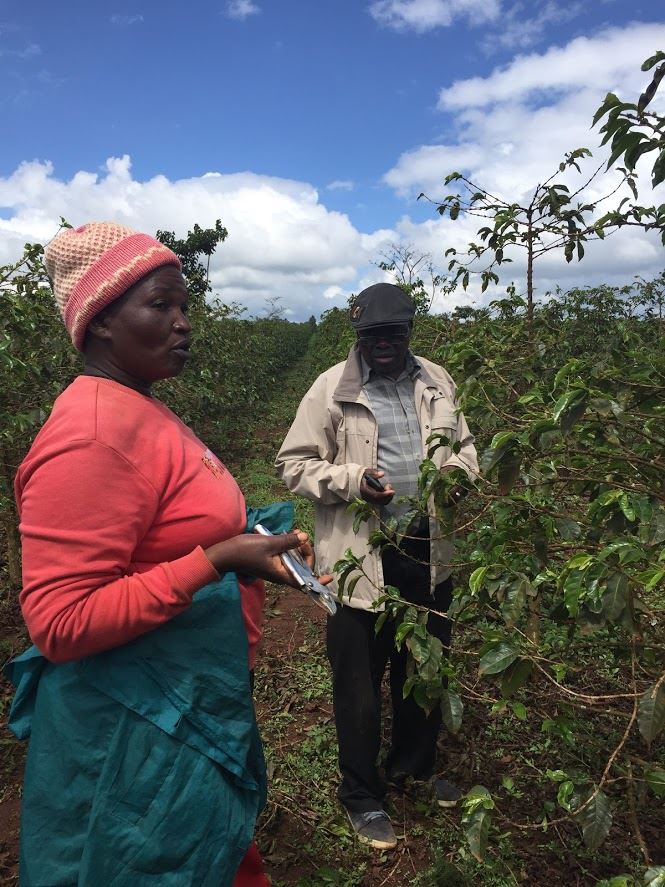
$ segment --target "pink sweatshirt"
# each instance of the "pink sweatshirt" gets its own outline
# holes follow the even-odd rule
[[[76,659],[124,644],[174,617],[189,605],[196,591],[219,576],[202,549],[243,532],[247,523],[242,493],[226,468],[176,416],[160,402],[113,381],[81,375],[57,398],[52,412],[18,471],[15,484],[23,546],[23,589],[19,599],[32,640],[46,658],[56,663]],[[241,587],[243,615],[250,646],[250,667],[259,638],[264,592],[261,580]]]

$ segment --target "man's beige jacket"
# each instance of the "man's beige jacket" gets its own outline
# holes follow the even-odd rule
[[[356,556],[365,556],[363,568],[369,578],[362,578],[356,585],[350,600],[344,598],[344,603],[360,609],[371,609],[383,586],[382,564],[378,551],[370,551],[368,540],[370,533],[379,527],[376,517],[362,523],[357,534],[353,530],[354,515],[347,510],[347,505],[360,495],[360,484],[364,471],[377,465],[378,438],[377,425],[368,399],[362,388],[362,372],[359,352],[354,345],[347,359],[320,375],[302,400],[293,423],[277,456],[276,465],[288,489],[315,502],[315,542],[318,573],[332,573],[334,565],[350,547]],[[471,478],[477,475],[478,467],[474,441],[463,416],[456,408],[454,381],[443,368],[421,357],[415,357],[422,369],[415,383],[415,399],[420,421],[423,459],[428,451],[426,440],[434,432],[444,433],[452,442],[459,441],[461,447],[457,455],[446,446],[438,448],[432,459],[438,467],[462,467]],[[449,575],[453,544],[451,539],[438,539],[434,510],[430,502],[430,526],[432,531],[431,574],[432,587]],[[337,594],[335,582],[329,588]]]

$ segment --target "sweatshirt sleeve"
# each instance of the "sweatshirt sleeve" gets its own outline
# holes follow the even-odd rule
[[[174,617],[189,605],[194,593],[218,575],[200,547],[167,563],[160,564],[145,572],[129,574],[133,553],[155,518],[160,500],[156,488],[119,453],[98,441],[76,441],[65,450],[32,468],[20,490],[19,500],[23,554],[23,588],[19,599],[31,639],[47,659],[58,663],[98,653],[128,642]]]
[[[320,376],[307,393],[299,406],[293,423],[278,453],[275,465],[284,483],[290,491],[319,503],[327,505],[348,502],[360,496],[360,484],[366,466],[353,463],[334,464],[337,451],[336,431],[332,422],[325,387],[324,377]]]

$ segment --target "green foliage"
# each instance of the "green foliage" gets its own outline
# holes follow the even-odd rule
[[[229,233],[218,218],[214,228],[203,229],[196,223],[193,230],[188,232],[186,238],[176,238],[174,232],[158,230],[155,235],[158,239],[178,255],[181,261],[183,273],[187,280],[190,297],[194,303],[201,304],[210,290],[208,275],[210,259],[219,244],[226,239]],[[206,257],[205,267],[200,260],[201,255]]]
[[[665,178],[665,137],[663,133],[663,116],[645,110],[653,99],[665,75],[665,52],[659,51],[644,62],[641,69],[646,72],[657,66],[651,81],[640,96],[637,103],[622,102],[614,93],[608,93],[593,117],[593,126],[605,117],[607,118],[600,131],[604,133],[603,144],[610,142],[611,153],[606,167],[611,168],[621,156],[627,169],[632,171],[640,157],[653,151],[657,151],[652,168],[652,186],[656,188]],[[657,212],[663,221],[665,206],[661,206]]]
[[[460,283],[465,290],[469,286],[472,275],[479,275],[481,283],[481,292],[485,292],[490,284],[499,284],[499,267],[513,260],[507,253],[515,249],[524,249],[526,256],[526,288],[528,316],[532,318],[534,299],[534,264],[551,250],[562,250],[567,262],[584,258],[586,242],[605,238],[607,229],[626,223],[625,215],[621,214],[622,204],[598,220],[595,216],[598,206],[614,194],[620,185],[613,184],[609,194],[585,202],[582,197],[599,172],[599,166],[572,192],[567,184],[556,179],[573,168],[581,174],[579,161],[592,156],[588,148],[579,148],[567,153],[556,170],[532,190],[528,201],[518,204],[498,197],[456,171],[445,177],[445,186],[458,181],[465,191],[450,194],[437,203],[437,213],[454,221],[462,214],[490,220],[490,224],[483,224],[477,231],[480,242],[469,243],[464,257],[460,258],[455,248],[449,247],[445,253],[449,261],[448,270],[454,273],[453,284]],[[623,169],[623,179],[636,193],[633,174]],[[485,266],[478,268],[478,263],[485,261]]]
[[[479,861],[484,861],[492,817],[492,811],[495,805],[490,793],[482,786],[478,785],[469,790],[462,802],[462,824],[465,831],[470,850],[475,858]]]
[[[313,377],[339,362],[346,359],[348,353],[355,342],[356,336],[350,324],[348,311],[340,308],[333,308],[322,313],[321,317],[309,344],[308,352],[312,362]]]
[[[13,494],[13,480],[17,467],[36,433],[46,417],[56,396],[78,371],[79,357],[72,347],[56,308],[43,262],[43,247],[38,244],[26,244],[24,254],[15,264],[0,267],[0,376],[2,380],[2,396],[0,400],[0,514],[5,538],[10,585],[18,589],[21,579],[17,517]]]
[[[614,181],[603,196],[584,199],[585,194],[600,172],[604,162],[595,168],[572,192],[568,184],[558,178],[574,169],[581,174],[580,162],[592,156],[588,148],[583,147],[567,152],[555,171],[532,189],[527,200],[520,204],[497,196],[459,172],[452,172],[445,177],[443,185],[460,184],[463,190],[451,193],[439,200],[432,200],[423,193],[418,196],[434,203],[440,216],[447,216],[453,221],[465,215],[488,220],[477,231],[478,241],[469,243],[462,258],[453,246],[445,251],[453,284],[460,283],[466,290],[473,275],[481,279],[481,292],[485,292],[490,284],[498,284],[501,266],[512,261],[511,253],[522,248],[526,255],[526,289],[528,317],[532,321],[534,301],[534,264],[552,250],[562,250],[567,262],[583,260],[587,242],[605,239],[607,234],[625,225],[634,225],[646,230],[659,230],[665,244],[665,205],[646,207],[637,204],[638,194],[634,169],[638,159],[647,152],[658,151],[652,170],[652,186],[657,187],[665,177],[665,140],[662,115],[644,110],[653,98],[665,74],[665,53],[658,52],[644,63],[643,70],[648,70],[660,62],[651,82],[636,104],[622,102],[610,92],[593,118],[593,126],[607,114],[602,145],[611,140],[611,152],[606,164],[608,171],[622,155],[626,166],[616,170],[622,175],[619,182]],[[607,212],[606,203],[624,184],[630,189],[634,202],[625,197]],[[599,208],[605,209],[603,216],[598,216]]]
[[[504,712],[519,722],[538,721],[554,765],[575,751],[575,770],[561,776],[556,791],[562,816],[579,827],[585,847],[596,850],[611,835],[613,810],[625,807],[627,790],[646,803],[645,791],[630,787],[634,774],[642,773],[652,797],[662,791],[662,768],[656,766],[665,723],[665,461],[665,360],[661,303],[665,281],[662,277],[619,290],[606,287],[562,293],[536,308],[529,326],[524,303],[511,291],[455,328],[447,317],[432,322],[447,330],[446,343],[431,355],[457,379],[459,403],[476,435],[483,471],[482,479],[457,509],[450,509],[441,488],[448,476],[437,475],[427,457],[421,465],[419,510],[431,496],[443,525],[463,525],[457,556],[467,577],[457,587],[449,615],[463,631],[462,650],[453,647],[449,663],[426,631],[427,610],[404,603],[390,588],[382,598],[387,618],[396,619],[396,642],[407,646],[412,658],[406,689],[426,710],[438,703],[450,732],[465,731],[462,707],[476,699],[480,682],[493,715]],[[501,806],[481,793],[467,813],[467,836],[478,859],[488,838],[490,817],[501,822]],[[348,558],[339,565],[350,583],[363,562]],[[384,526],[370,541],[379,547],[401,528]],[[545,802],[544,822],[561,821],[561,814]],[[356,517],[362,521],[372,512],[365,502],[356,504]],[[654,763],[644,771],[639,744]],[[589,716],[599,729],[589,729]],[[546,780],[540,788],[547,799]]]

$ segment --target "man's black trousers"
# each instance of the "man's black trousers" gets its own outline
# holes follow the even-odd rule
[[[422,780],[432,777],[435,765],[437,736],[441,725],[441,714],[438,706],[428,717],[411,696],[402,699],[402,690],[406,677],[407,652],[404,648],[399,652],[394,649],[395,624],[388,618],[377,636],[374,629],[379,614],[341,605],[334,617],[328,617],[327,650],[333,676],[333,696],[338,743],[341,781],[337,797],[351,812],[366,812],[382,808],[386,787],[377,770],[381,733],[381,682],[386,666],[390,661],[390,682],[393,716],[391,745],[385,768],[389,781],[401,782],[407,775]],[[430,596],[429,539],[403,542],[403,553],[393,547],[385,549],[382,556],[385,584],[396,586],[405,600],[446,612],[451,602],[452,582],[449,578],[435,588],[434,596]],[[441,640],[445,648],[449,647],[451,628],[449,620],[431,614],[428,621],[428,631]],[[417,564],[411,558],[425,562]]]

